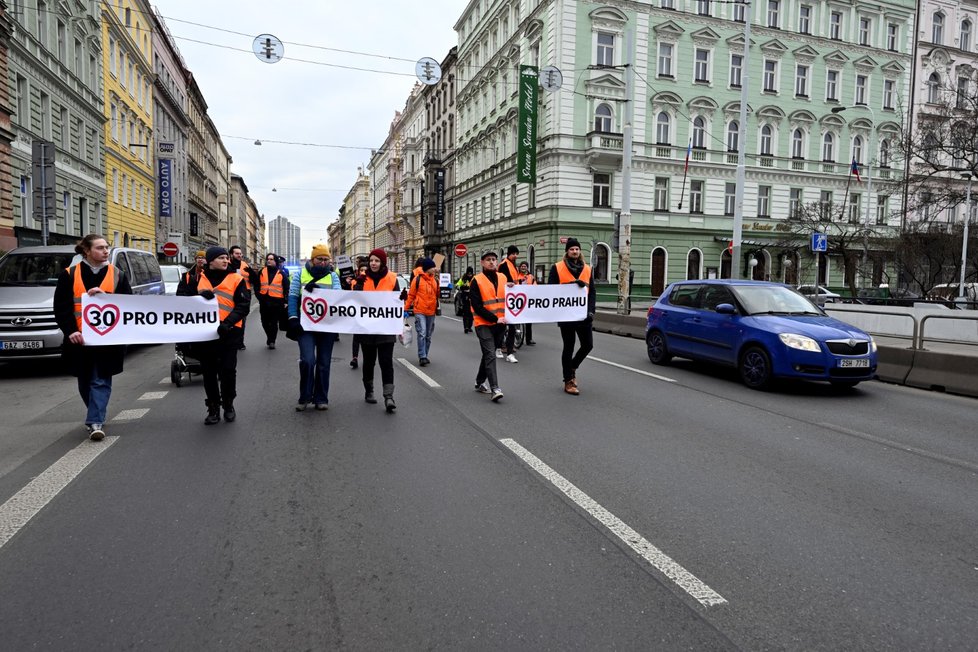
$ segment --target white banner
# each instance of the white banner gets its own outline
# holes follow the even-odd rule
[[[171,343],[205,341],[218,339],[217,330],[219,324],[217,299],[206,300],[198,296],[127,295],[102,293],[92,296],[82,295],[82,335],[86,346]]]
[[[307,331],[360,334],[375,334],[398,335],[403,331],[403,303],[399,298],[399,291],[359,291],[316,288],[312,294],[302,289],[299,310],[301,327]]]
[[[505,296],[505,317],[508,323],[537,323],[581,321],[587,318],[588,298],[588,288],[573,283],[569,284],[539,285],[518,285],[507,288]]]

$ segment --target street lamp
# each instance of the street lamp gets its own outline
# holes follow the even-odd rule
[[[862,279],[864,288],[866,285],[866,269],[868,265],[868,234],[870,222],[870,207],[872,196],[872,158],[878,146],[876,128],[875,113],[871,106],[867,104],[859,104],[854,108],[860,108],[868,110],[871,115],[871,142],[869,145],[870,149],[866,157],[867,162],[865,166],[867,185],[867,196],[864,217],[862,266],[863,270]],[[832,107],[831,112],[837,114],[842,112],[850,107]]]
[[[958,293],[958,297],[959,303],[965,301],[965,283],[967,259],[969,228],[969,224],[971,216],[971,200],[972,178],[971,172],[965,172],[960,175],[968,181],[966,196],[966,207],[964,218],[961,264]]]

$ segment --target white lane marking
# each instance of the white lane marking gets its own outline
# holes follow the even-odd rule
[[[8,541],[97,457],[117,440],[118,436],[108,436],[101,442],[85,441],[67,453],[8,500],[0,508],[0,549]]]
[[[724,598],[660,550],[634,530],[514,440],[510,439],[499,440],[530,466],[631,548],[650,564],[670,579],[691,596],[705,606],[712,606],[728,603]]]
[[[430,387],[435,388],[439,388],[440,386],[437,382],[413,365],[405,358],[398,358],[399,362]]]
[[[168,384],[172,383],[172,378],[168,376],[159,381],[159,384]]]
[[[110,421],[114,422],[138,420],[144,416],[149,412],[149,408],[143,408],[139,409],[130,409],[122,411],[112,419]]]
[[[167,391],[160,391],[158,392],[146,392],[136,400],[142,401],[147,400],[158,400],[162,399],[166,397],[168,393]]]
[[[614,367],[650,377],[661,381],[673,383],[677,382],[676,380],[649,372],[595,357],[590,355],[587,359],[591,360]]]

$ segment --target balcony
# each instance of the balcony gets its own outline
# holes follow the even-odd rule
[[[622,134],[606,132],[591,132],[586,136],[585,151],[589,164],[608,165],[616,165],[622,160],[624,141]]]

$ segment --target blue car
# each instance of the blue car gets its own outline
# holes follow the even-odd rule
[[[648,312],[646,341],[649,359],[655,364],[667,364],[673,356],[719,363],[737,368],[744,384],[753,389],[766,389],[776,377],[826,381],[841,387],[853,387],[862,381],[874,379],[877,368],[877,347],[872,337],[864,331],[831,317],[794,289],[782,284],[757,281],[724,279],[720,280],[688,280],[671,284]]]

